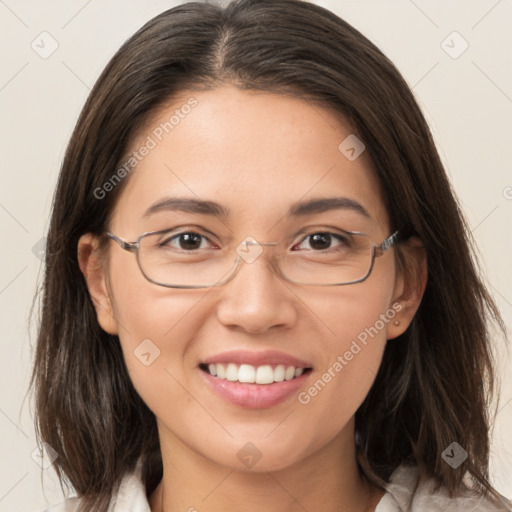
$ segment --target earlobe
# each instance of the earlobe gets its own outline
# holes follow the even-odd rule
[[[102,329],[110,334],[118,335],[118,326],[114,316],[111,298],[107,284],[107,277],[104,263],[100,256],[97,237],[88,232],[79,239],[77,250],[77,255],[80,269],[85,278],[91,299],[96,311],[98,322]]]
[[[427,265],[426,252],[419,238],[414,237],[401,244],[401,249],[403,264],[406,268],[402,268],[397,277],[392,303],[392,307],[396,313],[394,320],[388,324],[387,333],[387,339],[390,340],[399,336],[405,332],[411,323],[421,303],[427,283]]]

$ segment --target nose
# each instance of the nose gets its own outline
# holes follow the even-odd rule
[[[217,316],[219,321],[226,326],[235,326],[253,334],[262,333],[273,327],[291,327],[297,319],[297,300],[287,284],[273,271],[268,256],[270,252],[266,250],[259,257],[249,263],[250,260],[242,260],[235,276],[227,283],[221,287],[222,298],[219,303],[217,310]]]

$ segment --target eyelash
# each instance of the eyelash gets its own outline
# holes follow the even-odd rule
[[[327,235],[342,242],[342,246],[350,246],[350,242],[349,233],[345,236],[328,231],[313,231],[304,236],[297,244],[294,244],[294,247],[303,243],[309,238],[315,235],[321,234],[322,235]],[[171,237],[159,243],[159,246],[163,246],[167,245],[174,240],[178,240],[180,236],[188,234],[198,235],[205,240],[210,240],[207,236],[197,232],[193,231],[183,231],[175,234]],[[317,252],[324,252],[332,249],[332,247],[328,249],[317,250],[311,249],[312,251]],[[187,251],[180,249],[186,252],[192,252],[193,250]],[[200,248],[194,250],[201,250]]]

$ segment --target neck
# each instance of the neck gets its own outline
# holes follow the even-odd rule
[[[241,510],[252,512],[264,510],[268,512],[303,512],[308,509],[323,512],[371,512],[385,492],[370,485],[360,472],[356,462],[353,432],[353,421],[337,437],[311,455],[283,469],[273,471],[259,470],[243,471],[216,464],[185,445],[159,424],[159,431],[163,462],[163,478],[150,497],[151,512],[196,512],[207,507],[209,512],[228,512]]]

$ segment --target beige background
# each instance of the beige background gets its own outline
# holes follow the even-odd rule
[[[60,0],[49,2],[0,0],[0,45],[3,50],[0,70],[1,150],[0,216],[2,239],[0,286],[0,309],[2,316],[0,351],[0,428],[2,449],[0,467],[0,511],[36,511],[62,499],[53,469],[43,470],[30,456],[36,446],[30,403],[25,399],[34,337],[27,324],[30,303],[41,271],[41,262],[37,255],[37,245],[46,232],[52,195],[66,144],[89,90],[110,57],[127,38],[147,20],[180,1]],[[512,0],[433,1],[391,0],[357,1],[331,0],[318,3],[335,11],[373,41],[394,61],[416,94],[435,135],[438,146],[482,253],[485,275],[508,325],[512,324],[512,242],[511,231],[512,209],[512,30]],[[499,344],[503,394],[493,436],[492,455],[492,479],[499,491],[512,498],[512,364],[509,356]],[[59,44],[54,53],[44,59],[31,48],[32,41],[40,53],[51,49],[51,44]],[[41,479],[47,492],[43,495]]]

